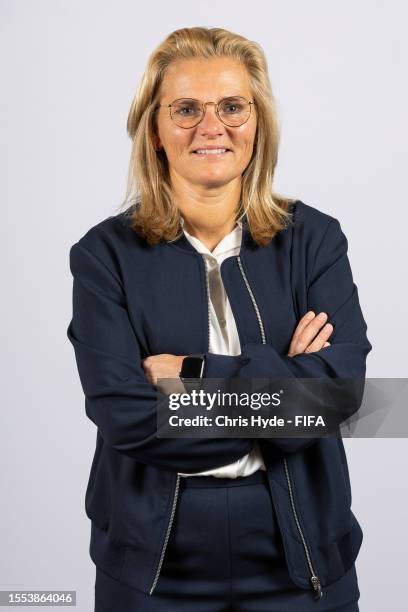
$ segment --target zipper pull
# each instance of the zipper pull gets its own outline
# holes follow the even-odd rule
[[[314,590],[315,590],[315,599],[319,599],[322,597],[323,593],[321,586],[320,581],[318,577],[313,575],[310,579]]]

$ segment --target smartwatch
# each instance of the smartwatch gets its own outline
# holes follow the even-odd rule
[[[182,381],[186,379],[195,378],[202,378],[204,370],[205,362],[205,354],[195,354],[187,356],[183,359],[181,371],[179,372],[179,376]]]

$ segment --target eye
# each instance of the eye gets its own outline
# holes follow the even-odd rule
[[[186,117],[193,116],[200,112],[200,108],[198,104],[193,101],[180,101],[172,105],[172,109],[173,113],[181,117]]]
[[[241,113],[243,110],[243,104],[239,100],[233,99],[229,99],[231,100],[226,100],[222,102],[221,107],[221,111],[224,113],[228,114],[232,114]]]
[[[190,106],[185,106],[185,107],[178,108],[176,112],[181,115],[186,115],[190,114],[194,112],[194,109]]]

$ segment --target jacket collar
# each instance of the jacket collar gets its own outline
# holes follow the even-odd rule
[[[251,250],[255,249],[260,248],[254,240],[253,240],[249,230],[248,221],[245,213],[240,219],[242,231],[242,237],[241,242],[240,255],[246,250]],[[168,241],[165,243],[175,247],[180,248],[185,251],[198,254],[197,249],[192,245],[183,232],[182,236],[176,240]]]
[[[212,251],[199,239],[195,236],[190,234],[185,228],[185,222],[183,217],[181,217],[181,221],[185,235],[191,244],[202,254],[210,255],[210,256],[218,258],[220,256],[226,257],[228,253],[235,252],[240,249],[242,241],[242,223],[239,219],[230,233],[224,236],[218,243]]]

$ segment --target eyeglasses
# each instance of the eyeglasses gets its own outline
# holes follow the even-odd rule
[[[215,113],[221,122],[230,127],[237,127],[247,122],[251,114],[251,106],[256,103],[253,101],[249,101],[240,96],[232,96],[221,99],[218,103],[212,102],[208,102],[202,103],[200,100],[188,98],[180,98],[167,105],[157,105],[155,110],[163,106],[169,108],[171,119],[180,127],[188,129],[197,126],[202,120],[205,114],[207,105],[212,103],[215,107]]]

